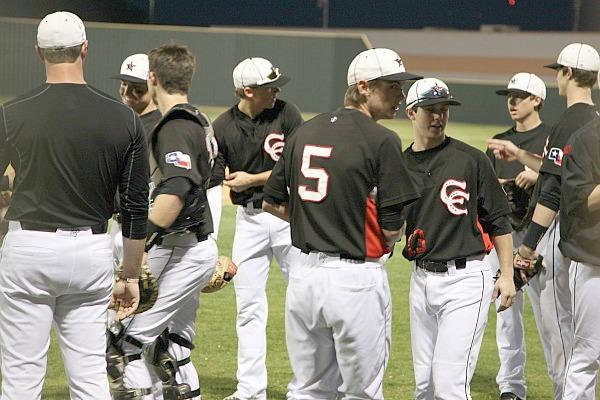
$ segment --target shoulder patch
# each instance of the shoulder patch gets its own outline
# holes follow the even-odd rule
[[[560,150],[562,149],[555,147],[553,147],[549,150],[548,155],[548,159],[552,161],[556,165],[560,167],[561,165],[562,167],[563,150]]]
[[[165,155],[165,161],[167,164],[171,164],[177,167],[189,170],[192,168],[191,160],[190,156],[186,154],[179,151],[171,152]]]

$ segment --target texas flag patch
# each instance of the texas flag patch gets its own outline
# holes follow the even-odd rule
[[[189,170],[192,168],[191,160],[190,156],[179,151],[175,151],[165,155],[165,163],[172,164],[177,167]]]

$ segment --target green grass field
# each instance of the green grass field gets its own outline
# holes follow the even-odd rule
[[[201,379],[203,400],[219,400],[235,391],[236,377],[235,295],[232,285],[217,293],[202,295],[197,320],[196,350],[191,354]],[[392,352],[385,380],[385,396],[389,399],[399,400],[413,398],[413,381],[408,318],[408,285],[410,274],[408,262],[398,255],[389,261],[387,266],[393,295],[393,335]],[[268,328],[268,353],[267,362],[269,374],[268,399],[285,399],[286,386],[291,376],[284,340],[284,320],[283,315],[285,291],[285,285],[278,267],[274,264],[269,281],[268,290],[270,314]],[[498,366],[498,359],[495,341],[495,312],[493,306],[490,311],[488,325],[472,385],[472,397],[477,400],[498,399],[498,394],[495,379]],[[526,301],[526,334],[528,355],[526,369],[528,389],[528,399],[551,399],[551,383],[547,376],[541,346],[529,304]],[[54,340],[51,346],[48,362],[48,372],[44,390],[44,399],[68,399],[68,390],[58,348]],[[505,129],[501,127],[460,124],[449,124],[448,134],[483,149],[486,138]],[[235,210],[233,206],[225,205],[223,211],[219,240],[220,253],[230,255],[234,231]],[[398,132],[405,147],[411,142],[411,129],[406,119],[383,123]],[[218,114],[219,109],[207,109],[212,118]]]

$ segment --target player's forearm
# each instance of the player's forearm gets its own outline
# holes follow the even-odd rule
[[[600,210],[600,185],[597,185],[588,197],[588,201],[587,202],[589,211],[594,212]]]
[[[532,221],[544,227],[548,228],[552,222],[555,218],[557,213],[553,210],[543,205],[538,203],[536,205],[532,219]]]
[[[391,247],[392,247],[400,240],[404,233],[405,224],[401,229],[392,231],[383,229],[382,230],[386,246]]]
[[[539,172],[541,165],[542,158],[536,154],[527,151],[523,149],[519,149],[516,154],[517,160],[522,164],[528,167],[536,172]]]
[[[273,204],[266,201],[263,201],[262,205],[262,209],[267,212],[287,222],[291,221],[290,220],[289,209],[287,203],[277,204]]]
[[[167,228],[171,226],[180,213],[184,205],[183,199],[176,195],[168,194],[159,194],[154,201],[149,216],[149,220],[155,225],[161,228]]]
[[[249,186],[254,187],[260,186],[264,186],[269,178],[271,174],[271,170],[270,170],[255,174],[251,174],[251,182]]]
[[[508,276],[512,277],[513,273],[513,242],[511,234],[502,234],[504,235],[494,236],[492,240],[496,249],[497,254],[500,266],[501,276]]]
[[[129,278],[135,278],[139,277],[140,271],[140,267],[142,262],[145,243],[145,239],[129,239],[123,236],[123,270],[120,277],[124,279]]]

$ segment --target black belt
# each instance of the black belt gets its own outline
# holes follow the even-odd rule
[[[20,222],[21,229],[26,230],[46,232],[56,232],[57,230],[61,230],[74,231],[81,230],[81,228],[71,227],[49,227],[42,224],[37,223],[33,222]],[[91,228],[93,234],[103,234],[107,232],[108,223],[106,222],[95,225],[92,225]]]
[[[244,205],[242,206],[245,208],[254,209],[258,209],[262,210],[262,204],[263,200],[261,199],[254,199],[256,200],[249,201]]]
[[[448,271],[448,262],[444,261],[434,261],[418,259],[416,262],[416,266],[430,272],[444,273]],[[454,260],[454,264],[457,269],[464,269],[466,266],[467,258],[459,258]]]

